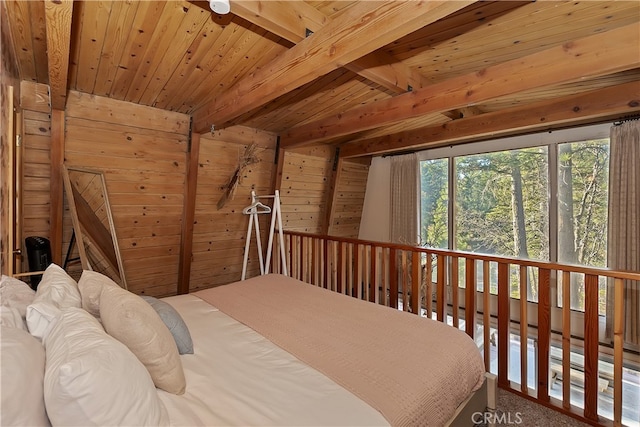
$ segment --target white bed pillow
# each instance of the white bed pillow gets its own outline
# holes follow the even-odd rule
[[[50,426],[46,413],[43,392],[43,382],[45,366],[45,350],[40,342],[23,329],[0,326],[0,353],[2,357],[2,363],[0,363],[0,377],[2,394],[0,392],[0,426]]]
[[[78,286],[81,297],[82,307],[87,311],[96,317],[100,319],[99,305],[100,307],[100,296],[103,288],[111,286],[119,287],[120,286],[108,277],[100,273],[88,270],[84,270],[78,282]]]
[[[77,284],[62,268],[54,264],[50,264],[44,272],[41,281],[38,286],[33,302],[27,307],[26,314],[27,325],[30,333],[41,340],[45,338],[52,321],[59,315],[61,309],[72,307],[81,308],[81,299]]]
[[[146,369],[124,345],[108,335],[97,320],[85,310],[78,308],[65,308],[54,322],[44,342],[46,350],[46,370],[44,376],[44,396],[47,412],[53,425],[111,426],[122,425],[140,426],[147,425],[160,426],[169,424],[168,414]]]
[[[36,293],[28,284],[18,279],[4,275],[2,275],[0,281],[0,305],[6,307],[15,308],[24,319],[26,316],[26,312],[27,306],[33,302]]]
[[[103,288],[100,298],[100,314],[102,322],[106,331],[128,347],[139,359],[149,372],[156,387],[171,393],[179,395],[185,393],[186,383],[184,373],[177,346],[170,332],[154,309],[140,297],[122,288],[110,286]]]
[[[12,307],[8,307],[0,304],[0,325],[7,327],[16,328],[24,330],[28,332],[26,325],[24,320],[17,309]]]

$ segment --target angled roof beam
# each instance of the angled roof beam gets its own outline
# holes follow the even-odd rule
[[[71,29],[73,4],[73,0],[47,0],[45,3],[45,19],[47,43],[48,69],[50,90],[51,108],[64,111],[67,97],[67,81],[69,64]]]
[[[520,58],[496,65],[388,99],[365,105],[328,118],[293,128],[281,136],[282,148],[292,148],[375,128],[388,124],[432,113],[442,112],[465,107],[518,92],[552,85],[576,81],[588,76],[597,76],[640,67],[640,56],[638,46],[640,39],[640,24],[636,23],[577,40]]]
[[[447,122],[443,124],[381,137],[348,143],[341,147],[341,157],[346,158],[382,154],[396,151],[432,148],[456,142],[507,136],[517,133],[547,130],[573,124],[610,120],[640,111],[640,86],[636,81],[560,98],[542,101],[505,110],[473,116]]]
[[[195,130],[200,133],[210,129],[211,124],[220,127],[242,114],[266,103],[329,72],[352,62],[378,49],[399,38],[473,3],[471,0],[450,2],[445,0],[424,2],[359,2],[344,12],[341,16],[275,59],[270,63],[240,81],[222,95],[194,113]]]
[[[232,2],[232,12],[242,18],[294,43],[302,41],[309,35],[308,31],[314,33],[320,30],[329,23],[332,19],[305,2],[277,1],[250,1]],[[371,53],[343,67],[366,78],[371,81],[397,93],[406,93],[410,88],[419,88],[427,85],[428,80],[393,57],[385,52],[380,51]]]

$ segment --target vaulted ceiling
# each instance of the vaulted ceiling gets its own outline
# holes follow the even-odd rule
[[[193,115],[194,130],[201,133],[234,125],[243,125],[279,134],[282,148],[326,142],[340,146],[343,156],[357,156],[467,141],[487,137],[611,120],[640,111],[640,1],[276,1],[233,1],[230,15],[213,14],[206,1],[45,1],[4,1],[21,78],[51,85],[52,107],[63,110],[67,91],[75,90]]]

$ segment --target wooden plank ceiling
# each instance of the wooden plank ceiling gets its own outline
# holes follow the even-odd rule
[[[485,1],[382,2],[378,1],[231,1],[231,14],[223,16],[212,13],[207,2],[195,1],[6,1],[8,18],[22,79],[51,85],[53,108],[64,109],[66,91],[74,90],[193,115],[195,130],[201,133],[234,125],[243,125],[279,134],[284,148],[317,143],[341,144],[343,155],[357,156],[461,142],[485,137],[609,120],[640,111],[640,2],[636,1]]]

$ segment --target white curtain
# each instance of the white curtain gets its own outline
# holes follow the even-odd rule
[[[610,138],[609,204],[608,217],[608,243],[607,254],[609,267],[616,270],[640,271],[640,121],[635,120],[612,126]],[[625,331],[624,338],[626,346],[637,347],[640,343],[639,334],[640,322],[640,287],[638,281],[624,280],[624,291]],[[610,282],[608,289],[607,318],[607,336],[612,339],[613,311],[623,307],[613,307],[613,286]]]
[[[418,206],[419,164],[416,153],[405,155],[391,157],[391,219],[391,230],[390,232],[391,242],[396,243],[414,245],[418,245],[420,240],[418,228]]]

